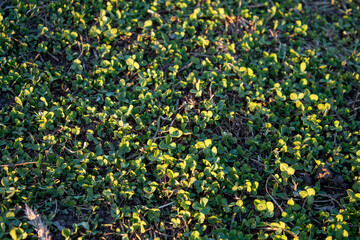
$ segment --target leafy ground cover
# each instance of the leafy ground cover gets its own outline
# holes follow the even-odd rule
[[[36,224],[28,220],[24,211],[26,204],[37,210],[54,239],[332,239],[359,239],[360,199],[360,143],[359,139],[360,111],[360,17],[359,0],[307,1],[294,0],[280,1],[185,0],[129,1],[120,0],[46,1],[23,1],[13,0],[0,2],[0,98],[1,194],[0,239],[37,239]]]

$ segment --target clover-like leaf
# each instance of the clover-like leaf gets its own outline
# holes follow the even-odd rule
[[[171,137],[178,138],[182,136],[183,134],[183,132],[179,129],[172,127],[169,128],[169,133]]]
[[[254,75],[253,70],[251,68],[247,68],[247,74],[249,77],[253,77]]]
[[[195,146],[196,149],[202,149],[206,147],[204,143],[205,142],[200,141],[196,143]]]
[[[314,189],[312,188],[307,188],[306,191],[308,196],[315,196],[316,193]]]
[[[202,208],[201,204],[199,202],[195,202],[192,207],[196,210],[201,210]]]
[[[266,202],[266,207],[269,212],[273,212],[274,210],[274,204],[271,202]]]
[[[197,212],[197,214],[196,212],[194,216],[197,220],[198,218],[198,222],[200,223],[203,223],[205,221],[206,215],[201,212]]]
[[[265,211],[267,209],[266,202],[265,200],[261,200],[257,199],[255,200],[254,201],[255,209],[258,211]]]
[[[148,28],[147,29],[152,27],[153,23],[152,20],[147,20],[146,22],[145,20],[144,27],[144,28]]]
[[[210,147],[212,144],[212,140],[210,139],[206,139],[204,142],[204,143],[206,147]]]
[[[201,204],[202,208],[206,208],[204,207],[206,206],[208,202],[208,198],[202,198],[200,201],[200,206]]]
[[[290,99],[294,101],[298,99],[298,95],[295,93],[291,93],[290,95]]]
[[[356,156],[360,157],[360,151],[359,149],[356,153]]]
[[[318,96],[315,94],[311,94],[309,97],[311,101],[316,102],[318,100]]]
[[[201,238],[201,236],[199,232],[197,231],[192,231],[190,236],[189,240],[200,240]]]
[[[304,72],[306,69],[306,63],[304,62],[303,61],[300,65],[300,72]]]

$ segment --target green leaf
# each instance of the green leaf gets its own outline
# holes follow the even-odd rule
[[[193,208],[196,210],[201,210],[202,208],[201,204],[199,202],[195,202],[193,205]]]
[[[170,179],[173,179],[174,178],[174,174],[172,170],[171,169],[167,169],[167,173]]]
[[[211,209],[210,207],[206,207],[200,210],[202,213],[206,215],[209,214],[209,213]]]
[[[159,148],[163,150],[164,150],[168,149],[168,145],[166,144],[164,140],[162,140],[159,145]]]
[[[216,216],[209,216],[208,218],[208,222],[211,224],[215,224],[219,222],[218,219],[218,217]]]
[[[81,226],[82,226],[87,230],[89,230],[90,226],[89,227],[89,222],[81,222],[76,225]]]
[[[310,205],[314,203],[314,196],[308,196],[307,201],[308,204]]]
[[[66,228],[62,229],[62,233],[61,231],[62,236],[64,236],[66,238],[70,237],[71,233],[70,229]]]

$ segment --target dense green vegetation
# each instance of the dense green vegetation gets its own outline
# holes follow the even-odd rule
[[[26,204],[37,210],[52,235],[52,239],[336,239],[360,239],[360,132],[360,2],[356,0],[307,1],[293,0],[282,1],[184,0],[131,1],[119,0],[48,1],[28,0],[0,1],[0,104],[1,194],[0,239],[37,239],[38,232],[24,214]]]

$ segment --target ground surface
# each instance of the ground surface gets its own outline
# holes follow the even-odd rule
[[[0,239],[37,239],[37,231],[24,214],[25,204],[37,210],[54,239],[341,239],[359,239],[360,199],[360,143],[359,139],[360,111],[360,2],[355,0],[307,1],[191,1],[104,1],[100,0],[76,1],[8,1],[0,1],[0,102],[1,196]]]

